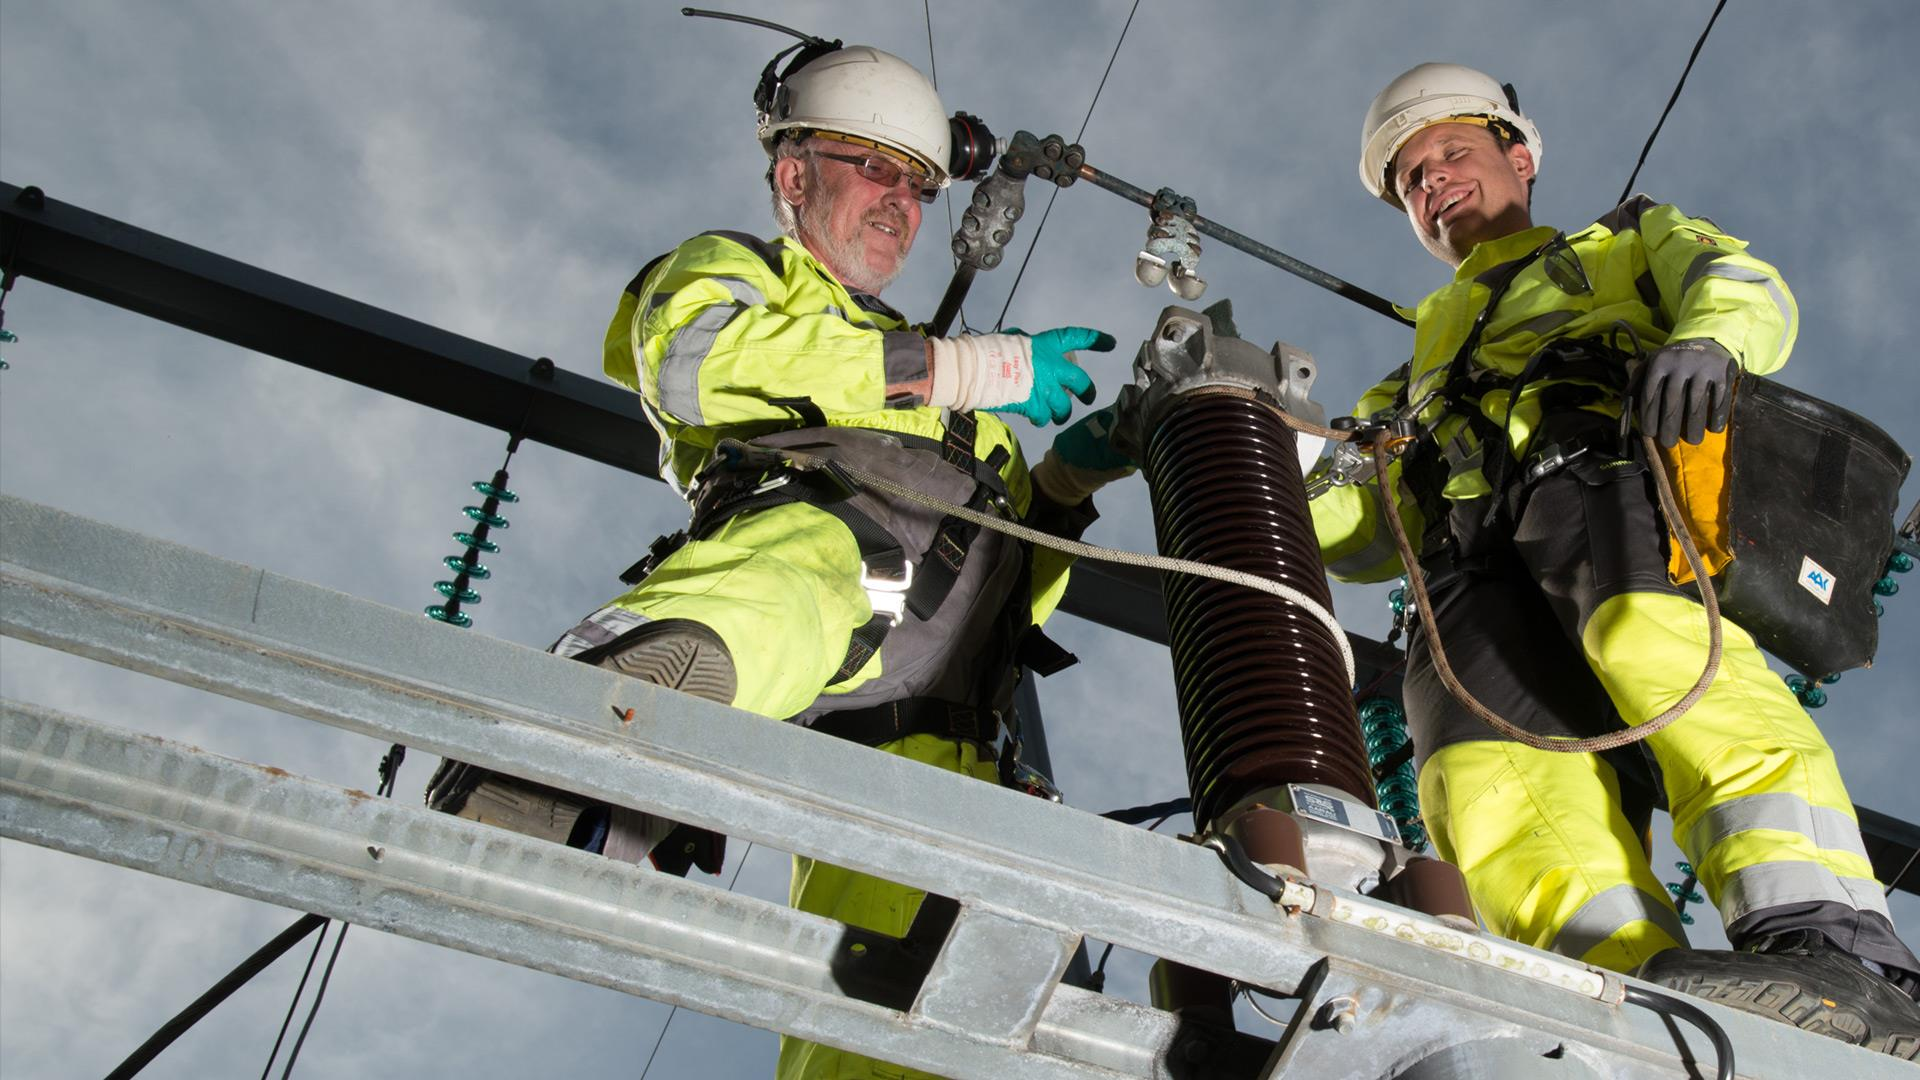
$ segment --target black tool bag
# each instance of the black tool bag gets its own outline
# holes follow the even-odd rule
[[[1873,585],[1885,572],[1893,541],[1892,517],[1912,458],[1884,431],[1858,414],[1762,377],[1743,376],[1736,391],[1729,445],[1728,539],[1735,559],[1714,579],[1723,612],[1775,656],[1814,679],[1870,664],[1879,643]]]

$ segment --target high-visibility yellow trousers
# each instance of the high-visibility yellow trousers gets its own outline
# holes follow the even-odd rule
[[[925,892],[796,855],[790,889],[790,902],[796,908],[890,936],[904,936],[925,896]],[[834,1048],[782,1036],[777,1074],[778,1080],[940,1080],[935,1075],[900,1067]],[[997,783],[997,765],[993,760],[982,760],[973,744],[922,734],[882,745],[880,749],[953,772]]]
[[[1698,679],[1708,656],[1708,620],[1699,602],[1671,586],[1644,467],[1591,452],[1519,493],[1508,525],[1447,555],[1430,618],[1463,685],[1495,711],[1537,734],[1580,737],[1643,722],[1678,702]],[[1747,633],[1725,620],[1719,673],[1693,709],[1643,743],[1659,766],[1678,847],[1690,860],[1735,944],[1787,929],[1814,928],[1861,957],[1909,972],[1920,966],[1895,933],[1831,749]],[[1424,632],[1415,632],[1405,686],[1410,728],[1422,757],[1419,795],[1438,854],[1460,866],[1488,929],[1512,939],[1623,972],[1685,941],[1674,907],[1648,862],[1646,844],[1623,813],[1619,778],[1603,757],[1533,749],[1500,737],[1464,711],[1438,683]],[[1484,513],[1484,502],[1454,520],[1471,522]]]

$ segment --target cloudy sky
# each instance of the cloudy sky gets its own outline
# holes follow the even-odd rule
[[[707,227],[770,232],[748,93],[780,38],[743,26],[683,19],[664,2],[312,2],[11,0],[0,6],[0,179],[452,331],[597,376],[601,335],[622,287],[644,260]],[[1144,188],[1173,185],[1216,219],[1377,292],[1411,302],[1446,276],[1354,177],[1360,116],[1379,85],[1417,61],[1455,59],[1511,79],[1546,136],[1537,218],[1576,227],[1612,207],[1710,9],[1708,0],[1583,4],[1178,4],[1143,3],[1083,140],[1091,162]],[[22,279],[6,304],[11,370],[0,376],[0,489],[408,610],[428,602],[468,487],[498,464],[503,435]],[[1783,269],[1802,306],[1801,340],[1783,380],[1868,415],[1911,449],[1920,445],[1910,299],[1920,224],[1908,198],[1920,169],[1915,11],[1899,0],[1828,5],[1742,0],[1724,13],[1636,186],[1723,225]],[[283,910],[9,842],[0,848],[0,1069],[10,1080],[102,1074],[173,1012],[295,916]],[[667,1007],[360,929],[350,939],[301,1063],[303,1074],[638,1076]],[[512,486],[523,494],[473,631],[538,647],[620,589],[614,576],[685,510],[660,486],[532,444],[514,460]],[[1003,132],[1077,132],[1129,3],[933,3],[931,13],[942,96]],[[1183,793],[1169,672],[1162,650],[1065,616],[1057,634],[1085,662],[1041,687],[1058,775],[1072,805],[1098,811]],[[372,787],[381,744],[6,640],[0,647],[3,692],[345,785]],[[1062,194],[1006,319],[1011,326],[1096,325],[1118,335],[1124,349],[1092,366],[1107,393],[1169,295],[1132,282],[1145,213],[1084,185]],[[1290,340],[1321,361],[1316,396],[1337,413],[1406,354],[1407,331],[1216,244],[1201,263],[1211,299],[1232,297],[1249,340]],[[1847,676],[1819,715],[1860,804],[1920,820],[1910,776],[1920,597],[1890,600],[1879,667]],[[148,1069],[154,1077],[243,1076],[262,1066],[299,968],[284,960]],[[734,7],[927,63],[929,38],[920,5],[738,1]],[[753,1077],[770,1071],[771,1035],[681,1013],[662,1045],[653,1076]],[[916,258],[888,299],[924,317],[944,287],[946,212],[931,207]],[[1095,539],[1140,550],[1152,544],[1144,487],[1132,483],[1107,496]],[[1339,615],[1357,633],[1386,630],[1385,588],[1340,590]],[[784,857],[756,849],[738,887],[769,898],[784,895]],[[979,279],[967,314],[991,327],[1015,277],[1007,268]],[[404,768],[399,797],[414,801],[433,763],[422,754]],[[1114,988],[1137,996],[1139,960],[1126,960]],[[1894,908],[1912,937],[1920,906],[1903,896]]]

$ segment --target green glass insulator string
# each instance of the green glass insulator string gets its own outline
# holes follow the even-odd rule
[[[1427,847],[1427,835],[1421,819],[1416,778],[1404,712],[1399,703],[1383,696],[1364,700],[1358,708],[1366,750],[1374,777],[1380,809],[1394,819],[1400,829],[1404,845],[1415,852]]]
[[[472,617],[461,609],[465,605],[478,604],[482,598],[471,582],[487,580],[492,577],[491,569],[478,561],[482,553],[497,553],[502,549],[489,538],[492,530],[509,528],[509,520],[499,513],[502,504],[517,503],[520,497],[506,486],[509,476],[507,467],[521,440],[517,433],[510,441],[506,458],[490,480],[472,482],[472,489],[485,497],[481,505],[463,507],[463,513],[474,523],[470,530],[455,531],[451,536],[465,548],[461,554],[443,557],[443,563],[454,575],[452,579],[436,581],[433,586],[446,602],[427,606],[424,613],[435,620],[464,628],[472,627]]]
[[[1689,862],[1681,861],[1673,864],[1685,877],[1680,883],[1665,883],[1665,887],[1674,899],[1677,913],[1682,924],[1689,926],[1695,923],[1696,919],[1685,910],[1688,904],[1706,904],[1706,898],[1696,890],[1698,878],[1694,868]]]

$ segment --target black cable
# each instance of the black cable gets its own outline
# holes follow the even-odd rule
[[[1097,964],[1086,980],[1082,988],[1094,993],[1100,993],[1104,991],[1105,981],[1104,969],[1115,947],[1112,942],[1107,943]]]
[[[324,942],[326,927],[322,927],[320,935],[316,937],[314,947],[305,966],[274,1044],[261,1075],[261,1080],[268,1080],[272,1066],[278,1055],[286,1034],[297,1011],[298,1004]]]
[[[1191,811],[1191,800],[1185,796],[1151,804],[1105,811],[1099,816],[1125,824],[1136,824],[1157,817],[1163,822],[1172,815]]]
[[[1284,893],[1285,883],[1253,862],[1237,839],[1230,834],[1221,833],[1209,842],[1222,856],[1235,876],[1273,901],[1278,902]]]
[[[147,1040],[107,1075],[107,1080],[125,1080],[135,1075],[204,1016],[303,938],[325,924],[325,918],[310,914],[304,916],[258,949],[179,1013],[164,1024]]]
[[[1053,190],[1011,287],[1004,305],[995,323],[995,332],[1000,332],[1015,293],[1019,286],[1061,188],[1057,184]],[[1139,0],[1135,0],[1123,27],[1080,129],[1073,141],[1076,145],[1081,141],[1102,92],[1139,6]]]
[[[352,924],[342,921],[314,998],[300,1032],[291,1050],[284,1070],[281,1076],[281,1080],[290,1078],[299,1054],[320,1008],[345,937]]]
[[[1656,138],[1679,96],[1687,78],[1717,18],[1726,5],[1727,0],[1719,0],[1702,33],[1696,42],[1680,77],[1667,104],[1641,152],[1634,168],[1617,202],[1624,202],[1629,196],[1641,167],[1644,163]]]
[[[1735,1080],[1735,1059],[1733,1046],[1725,1031],[1707,1014],[1692,1004],[1676,997],[1628,984],[1625,988],[1625,1001],[1648,1009],[1664,1016],[1685,1019],[1706,1034],[1714,1046],[1718,1061],[1716,1075],[1717,1080]]]
[[[928,44],[930,72],[930,78],[937,95],[938,89],[937,62],[935,57],[934,40],[930,11],[930,0],[923,0],[923,13],[925,21]]]
[[[677,1004],[670,1009],[669,1016],[663,1024],[638,1080],[645,1080],[670,1026],[678,1011]],[[726,888],[726,892],[731,892],[753,848],[753,844],[750,840],[737,865],[735,871]]]
[[[937,62],[935,54],[934,38],[930,10],[930,0],[923,0],[923,12],[926,27],[931,81],[937,96],[938,90]],[[948,221],[948,235],[951,236],[955,231],[952,202],[952,185],[950,182],[944,191],[942,200]],[[959,310],[959,320],[963,333],[968,328],[963,305]],[[953,262],[956,269],[962,264],[955,256]]]

